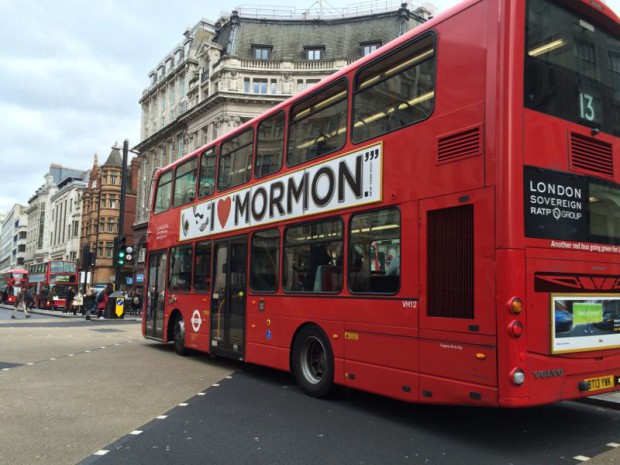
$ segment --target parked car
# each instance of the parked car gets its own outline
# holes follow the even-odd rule
[[[566,332],[571,330],[573,326],[573,315],[569,312],[565,310],[555,309],[555,327],[556,333],[562,332]]]
[[[614,330],[614,328],[620,326],[620,315],[614,310],[610,309],[603,312],[603,317],[602,321],[594,323],[592,325],[598,329],[605,330]]]

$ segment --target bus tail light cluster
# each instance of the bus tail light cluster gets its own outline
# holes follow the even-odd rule
[[[512,337],[519,338],[523,335],[524,331],[524,326],[521,322],[517,321],[512,321],[509,325],[509,331]]]
[[[509,303],[509,309],[511,313],[515,315],[519,315],[522,313],[523,309],[523,304],[522,300],[516,297],[512,299],[511,299]]]

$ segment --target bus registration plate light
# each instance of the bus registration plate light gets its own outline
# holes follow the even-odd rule
[[[599,377],[586,379],[583,382],[583,384],[586,389],[583,389],[584,391],[589,392],[607,389],[615,386],[615,376],[611,375],[608,375]]]

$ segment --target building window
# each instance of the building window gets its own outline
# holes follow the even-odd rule
[[[254,79],[253,82],[253,93],[258,94],[265,94],[267,93],[268,81],[267,79]]]
[[[252,55],[254,59],[259,60],[266,60],[270,59],[272,50],[272,46],[258,45],[254,45],[256,46],[252,46]]]
[[[117,184],[117,175],[113,173],[111,174],[110,175],[110,184],[115,185]]]
[[[116,223],[115,219],[111,218],[109,218],[107,224],[107,232],[110,233],[114,233],[115,231],[115,227]]]
[[[360,44],[361,48],[361,56],[365,56],[371,53],[376,50],[381,46],[381,42],[370,42],[366,43],[362,43]]]
[[[114,245],[113,242],[106,242],[105,257],[108,258],[112,258],[113,256],[113,249]]]
[[[317,83],[321,80],[317,79],[298,79],[297,84],[297,91],[300,92],[308,87]]]
[[[324,58],[325,48],[323,47],[305,47],[305,56],[306,60],[310,60],[314,61],[317,60],[321,60]]]

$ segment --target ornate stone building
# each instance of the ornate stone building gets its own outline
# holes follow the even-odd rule
[[[365,3],[366,11],[339,11],[338,15],[326,17],[323,13],[313,14],[308,11],[298,15],[291,11],[287,20],[274,12],[270,15],[247,11],[233,11],[229,17],[222,17],[215,24],[203,19],[184,33],[184,38],[150,73],[150,85],[144,90],[140,103],[142,108],[141,141],[132,150],[139,153],[139,180],[136,217],[134,228],[139,249],[145,242],[153,175],[157,169],[223,135],[278,103],[378,48],[428,19],[430,12],[420,7],[412,11],[403,2],[400,6],[379,8]],[[139,254],[137,273],[141,273],[140,264],[145,254]]]
[[[103,165],[98,165],[98,158],[96,154],[83,198],[83,214],[80,241],[82,250],[84,246],[88,245],[95,258],[93,265],[90,269],[92,273],[91,283],[106,283],[115,281],[114,255],[114,239],[122,232],[127,238],[128,243],[133,243],[133,232],[131,228],[135,218],[135,207],[137,176],[137,165],[132,163],[133,168],[127,171],[124,223],[123,228],[119,232],[121,180],[122,168],[122,158],[120,150],[115,145]],[[121,276],[123,280],[122,285],[127,285],[126,277],[131,277],[131,266],[127,265],[122,271]]]

